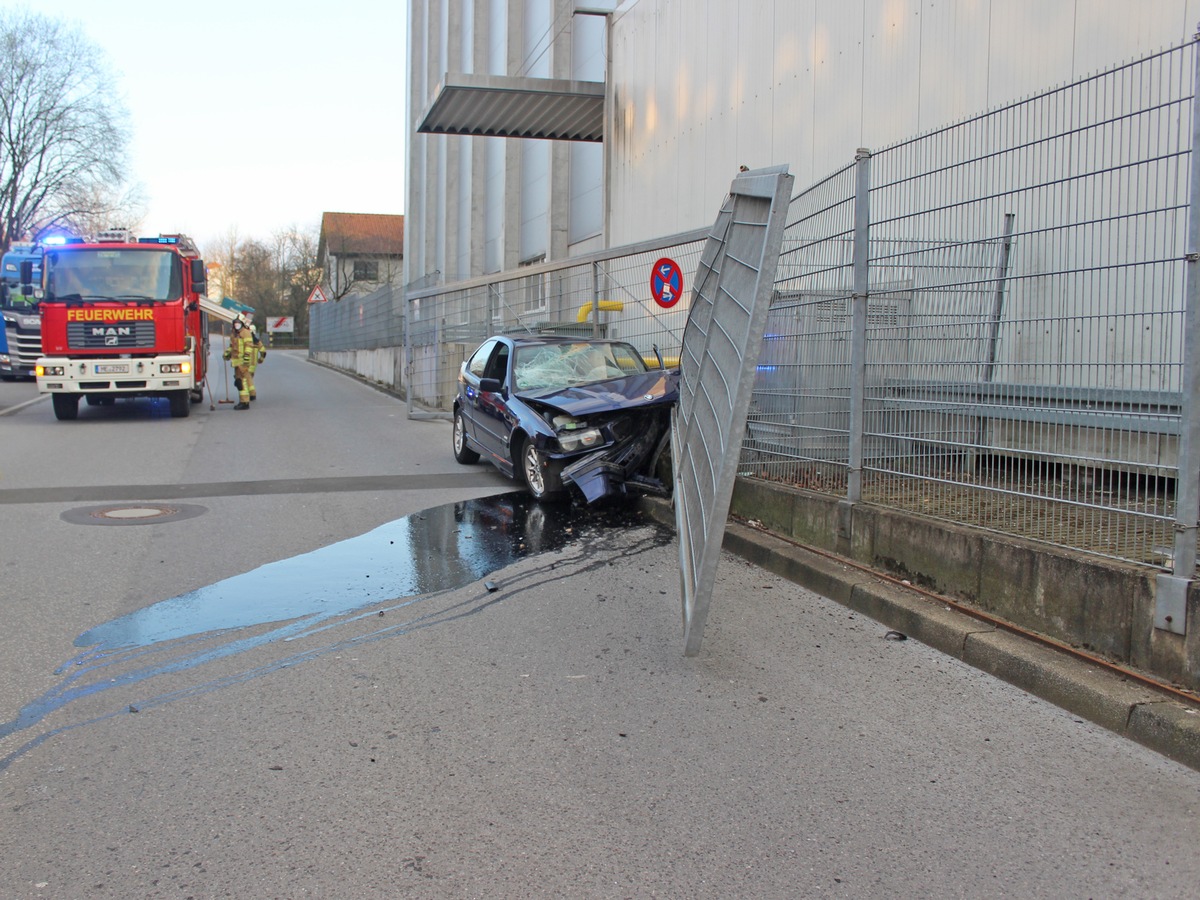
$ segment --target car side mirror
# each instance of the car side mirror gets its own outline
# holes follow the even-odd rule
[[[486,377],[480,379],[479,386],[479,391],[487,393],[497,393],[504,394],[503,384],[499,379]]]

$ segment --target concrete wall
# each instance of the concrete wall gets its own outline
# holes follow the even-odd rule
[[[1200,688],[1200,598],[1200,591],[1193,587],[1188,600],[1189,634],[1183,637],[1154,628],[1156,569],[1123,564],[865,504],[851,505],[837,498],[740,477],[733,492],[731,515],[757,522],[774,534],[842,557],[910,582],[913,586],[963,601],[978,611],[1036,633],[1193,688]]]
[[[384,347],[369,350],[320,351],[311,350],[309,355],[311,359],[321,364],[356,375],[374,384],[383,386],[399,393],[403,393],[404,347]]]

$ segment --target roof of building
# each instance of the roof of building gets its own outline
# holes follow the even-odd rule
[[[399,257],[403,255],[404,215],[324,212],[322,218],[318,252],[318,258],[324,260],[326,253],[341,256],[353,255],[370,256],[392,256]]]

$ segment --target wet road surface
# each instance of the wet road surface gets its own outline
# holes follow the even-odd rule
[[[47,715],[81,698],[130,689],[157,676],[201,669],[206,664],[277,641],[292,642],[319,634],[331,643],[243,673],[240,682],[339,648],[337,627],[369,616],[379,626],[367,636],[357,635],[355,641],[393,637],[479,613],[492,604],[495,584],[485,583],[485,597],[448,605],[438,600],[524,558],[574,545],[583,550],[604,539],[605,532],[641,525],[656,529],[655,542],[670,543],[671,532],[642,515],[630,501],[600,503],[585,511],[566,503],[539,504],[520,491],[439,506],[397,519],[360,536],[281,561],[151,605],[88,630],[73,642],[82,650],[55,671],[63,679],[49,692],[25,706],[14,720],[0,724],[0,740],[40,724]],[[145,709],[229,683],[229,676],[210,684],[198,670],[194,688],[157,696],[151,690],[117,712]],[[0,771],[20,755],[53,735],[97,719],[55,726],[0,758]]]
[[[251,413],[198,409],[187,419],[97,416],[60,424],[43,402],[0,417],[0,512],[4,517],[0,697],[9,734],[0,741],[0,898],[48,898],[741,897],[1193,897],[1200,877],[1200,775],[912,641],[888,641],[883,626],[726,554],[720,562],[701,654],[683,657],[677,543],[651,521],[558,520],[559,509],[523,507],[495,471],[453,462],[448,422],[406,421],[404,403],[285,351],[271,354]],[[144,508],[180,509],[178,501],[204,509],[191,517],[160,515],[138,525],[115,520]],[[67,505],[126,504],[109,516]],[[482,506],[455,505],[495,492]]]

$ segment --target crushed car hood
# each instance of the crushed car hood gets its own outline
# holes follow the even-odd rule
[[[528,403],[546,407],[576,417],[596,413],[673,404],[678,399],[678,370],[655,370],[606,381],[557,390],[518,392],[516,396]]]

